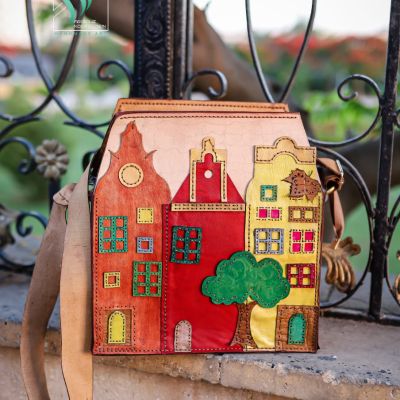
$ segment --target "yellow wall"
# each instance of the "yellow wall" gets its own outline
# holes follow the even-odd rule
[[[255,160],[254,176],[247,189],[246,198],[246,230],[245,234],[246,250],[252,252],[258,261],[264,258],[273,258],[281,264],[284,273],[286,277],[286,264],[299,263],[311,263],[316,265],[316,288],[291,288],[289,296],[278,304],[283,305],[318,305],[318,289],[320,249],[315,245],[313,253],[301,254],[291,254],[289,250],[291,229],[303,229],[315,230],[315,236],[314,243],[317,243],[320,236],[321,222],[321,214],[318,223],[288,222],[288,206],[315,206],[320,207],[322,200],[322,193],[318,194],[313,201],[309,201],[304,197],[294,200],[289,198],[290,184],[281,180],[287,177],[297,168],[302,169],[314,179],[318,180],[317,170],[314,161],[301,162],[286,152],[282,152],[269,162]],[[256,306],[253,310],[251,318],[251,331],[258,348],[274,349],[275,345],[275,332],[277,308],[267,309]],[[255,228],[284,228],[284,247],[283,254],[255,254],[254,232]],[[257,220],[257,207],[282,207],[281,220],[277,221],[265,220]],[[260,201],[260,189],[261,185],[278,185],[277,201]],[[294,149],[293,153],[303,160],[308,157],[300,157],[302,150]]]

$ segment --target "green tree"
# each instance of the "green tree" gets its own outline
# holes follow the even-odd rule
[[[264,308],[272,308],[280,301],[288,296],[290,289],[290,284],[283,275],[281,265],[275,260],[270,258],[266,258],[258,262],[250,252],[243,251],[235,253],[227,260],[222,260],[218,265],[216,269],[216,275],[208,277],[203,281],[202,288],[202,293],[210,298],[214,304],[237,304],[238,312],[238,319],[235,333],[230,345],[234,345],[239,344],[243,347],[249,346],[253,348],[257,347],[251,334],[250,327],[250,319],[252,310],[256,304]]]

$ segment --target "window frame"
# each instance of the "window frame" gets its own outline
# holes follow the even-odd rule
[[[198,227],[184,226],[173,226],[172,229],[172,235],[171,256],[170,260],[174,263],[183,264],[199,264],[201,256],[202,228]],[[196,249],[190,249],[190,243],[196,243]],[[196,232],[196,238],[190,237],[190,233],[194,231]],[[183,254],[183,258],[181,260],[175,256],[179,253]],[[196,258],[191,260],[189,257],[190,254],[195,254]],[[177,242],[183,242],[183,248],[177,246]],[[184,233],[184,236],[179,236],[178,233],[181,229]]]
[[[154,261],[133,261],[133,271],[132,290],[133,296],[144,297],[161,297],[162,283],[162,262]],[[151,271],[151,265],[157,265],[157,272]],[[151,276],[157,276],[157,282],[150,282]],[[139,271],[139,266],[144,264],[145,268],[144,271]],[[157,292],[152,294],[151,289],[152,287],[157,287]],[[139,282],[138,279],[139,276],[144,276],[144,282]],[[138,291],[138,287],[144,287],[145,291],[143,293]]]
[[[278,255],[284,253],[284,228],[254,228],[254,254],[258,255],[263,254],[271,254]],[[271,249],[271,244],[278,243],[280,247],[276,251]],[[271,235],[275,232],[279,232],[279,239],[273,239]],[[266,243],[266,249],[261,251],[259,247],[260,243]],[[266,232],[266,239],[261,239],[258,235],[262,232]]]
[[[274,185],[262,184],[264,185],[260,185],[260,201],[265,202],[273,202],[277,201],[278,193],[278,185]],[[265,194],[267,190],[272,190],[272,196],[270,197],[266,197]]]
[[[315,253],[316,249],[317,242],[316,235],[316,231],[313,229],[291,229],[289,233],[290,234],[289,241],[289,252],[292,254],[311,254]],[[301,236],[300,240],[294,240],[293,237],[293,233],[296,232],[300,232]],[[313,240],[307,240],[305,239],[306,235],[306,233],[310,233],[311,231],[313,235]],[[295,244],[299,244],[300,246],[300,251],[293,251],[293,245]],[[312,250],[305,250],[306,244],[310,244],[311,242],[313,246]]]
[[[98,216],[98,253],[123,253],[128,251],[128,216]],[[117,231],[119,230],[123,232],[123,238],[117,238]],[[117,242],[123,242],[123,249],[117,249]],[[123,219],[123,225],[118,227],[117,223],[118,219]],[[110,220],[110,227],[104,227],[104,221],[108,221],[106,220]],[[110,238],[104,238],[104,233],[110,230]],[[110,243],[110,248],[108,249],[104,248],[104,243]]]
[[[290,264],[286,264],[286,278],[290,284],[291,288],[315,288],[316,278],[316,265],[312,263],[292,263]],[[303,282],[306,278],[310,279],[310,283],[306,286]],[[305,268],[309,268],[310,272],[307,274],[303,273]],[[296,278],[296,284],[291,284],[291,278]],[[292,272],[292,268],[297,268],[297,272],[295,273]]]

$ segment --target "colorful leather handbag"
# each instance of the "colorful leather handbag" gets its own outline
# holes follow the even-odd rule
[[[319,288],[323,208],[326,198],[330,196],[336,238],[340,238],[344,222],[336,193],[343,183],[343,174],[335,160],[318,160],[315,147],[310,147],[299,113],[289,113],[286,105],[274,104],[121,99],[118,103],[111,123],[101,148],[78,184],[66,188],[56,196],[50,222],[43,241],[27,302],[21,347],[23,371],[27,380],[33,374],[39,382],[44,373],[29,355],[42,345],[41,336],[31,337],[47,319],[57,296],[57,290],[50,291],[45,282],[61,278],[61,322],[63,346],[63,371],[70,389],[73,393],[75,379],[88,380],[91,373],[91,351],[96,355],[246,352],[273,351],[315,352],[318,347]],[[59,266],[50,278],[45,266],[50,253]],[[69,202],[68,223],[51,221],[62,218]],[[43,297],[40,311],[36,296],[39,291]],[[323,166],[322,183],[317,168]],[[87,202],[88,176],[91,189]],[[48,311],[43,314],[43,301]]]
[[[196,352],[289,351],[313,352],[317,350],[322,212],[324,196],[317,170],[316,149],[309,146],[299,114],[289,113],[284,105],[269,105],[121,100],[96,162],[98,166],[97,178],[92,200],[93,354],[126,354]]]

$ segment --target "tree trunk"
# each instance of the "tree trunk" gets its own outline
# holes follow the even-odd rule
[[[239,344],[244,348],[258,348],[251,334],[250,326],[250,322],[251,314],[253,309],[257,303],[256,302],[252,302],[247,304],[237,304],[238,312],[239,310],[237,324],[235,334],[230,344],[232,346]]]

